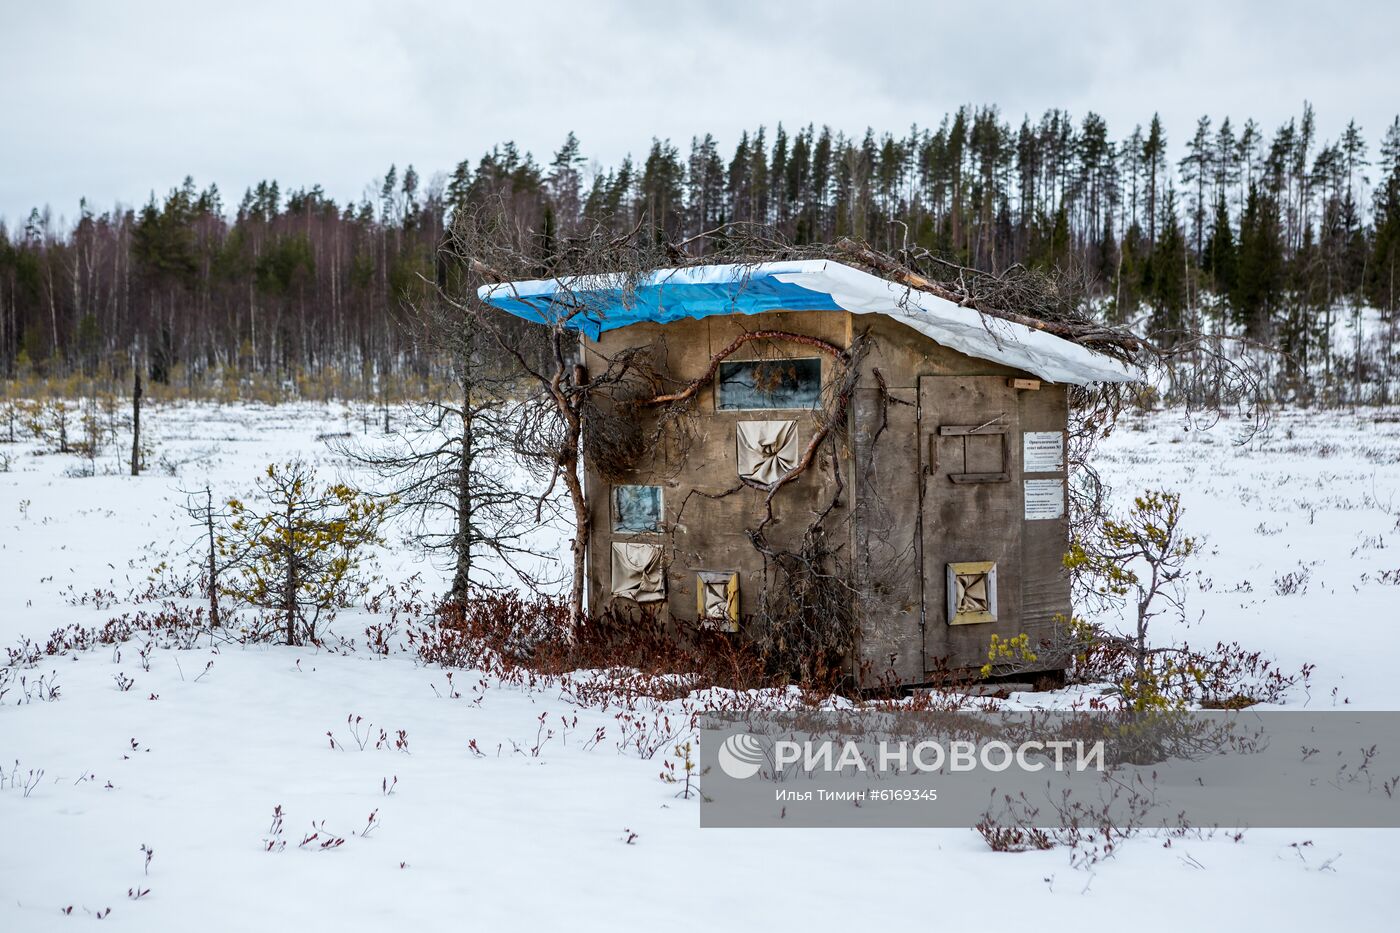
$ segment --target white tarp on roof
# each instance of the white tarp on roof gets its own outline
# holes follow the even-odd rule
[[[873,313],[886,314],[937,342],[968,355],[1030,372],[1050,382],[1084,385],[1095,382],[1130,382],[1145,379],[1140,369],[1051,334],[968,308],[926,292],[915,290],[840,263],[818,260],[791,264],[805,266],[799,270],[772,273],[777,279],[827,293],[844,309],[856,314]]]

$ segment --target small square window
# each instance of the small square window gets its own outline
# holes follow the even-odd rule
[[[614,531],[629,533],[660,532],[662,524],[662,492],[660,486],[634,485],[618,485],[613,488]]]
[[[947,564],[947,584],[948,624],[953,625],[995,622],[997,618],[997,578],[995,561],[951,563]]]
[[[809,409],[818,407],[821,394],[821,360],[817,358],[742,360],[720,363],[718,375],[717,409],[722,410],[769,409]]]

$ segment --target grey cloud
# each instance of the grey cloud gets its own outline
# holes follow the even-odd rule
[[[1119,138],[1160,110],[1174,144],[1180,144],[1200,114],[1256,118],[1269,130],[1313,101],[1322,135],[1334,135],[1354,116],[1374,142],[1400,105],[1391,43],[1400,30],[1400,12],[1389,4],[1213,3],[894,3],[627,2],[407,4],[257,2],[197,6],[175,3],[9,5],[0,14],[0,214],[13,224],[38,204],[72,216],[81,195],[98,205],[141,202],[192,173],[201,184],[216,181],[230,198],[265,176],[289,185],[322,183],[336,199],[356,198],[390,162],[414,163],[426,177],[509,137],[544,158],[571,128],[604,164],[643,153],[653,135],[684,142],[710,131],[731,147],[742,128],[822,122],[851,133],[931,125],[961,103],[994,103],[1013,123],[1053,107],[1101,113]]]

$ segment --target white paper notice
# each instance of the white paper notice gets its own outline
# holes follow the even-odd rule
[[[1031,520],[1059,519],[1064,516],[1065,480],[1057,479],[1024,480],[1024,519]]]
[[[1058,473],[1064,471],[1064,452],[1063,433],[1056,432],[1024,432],[1023,437],[1023,473]]]

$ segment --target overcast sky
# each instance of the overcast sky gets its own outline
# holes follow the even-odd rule
[[[1354,116],[1372,147],[1400,108],[1400,3],[1255,2],[1186,4],[1115,2],[748,2],[724,0],[682,4],[612,0],[386,3],[237,0],[233,2],[0,2],[0,215],[12,225],[37,204],[71,218],[82,195],[100,209],[164,193],[190,173],[201,186],[216,181],[230,204],[260,178],[277,178],[286,189],[320,182],[336,200],[358,199],[390,163],[413,163],[425,179],[508,138],[545,160],[572,128],[588,154],[610,165],[629,152],[644,155],[652,136],[669,137],[685,149],[692,135],[715,132],[727,158],[742,128],[818,123],[855,133],[933,124],[961,103],[996,104],[1013,123],[1053,107],[1102,113],[1117,138],[1160,111],[1175,153],[1200,114],[1256,118],[1270,131],[1312,100],[1322,136],[1333,136]]]

